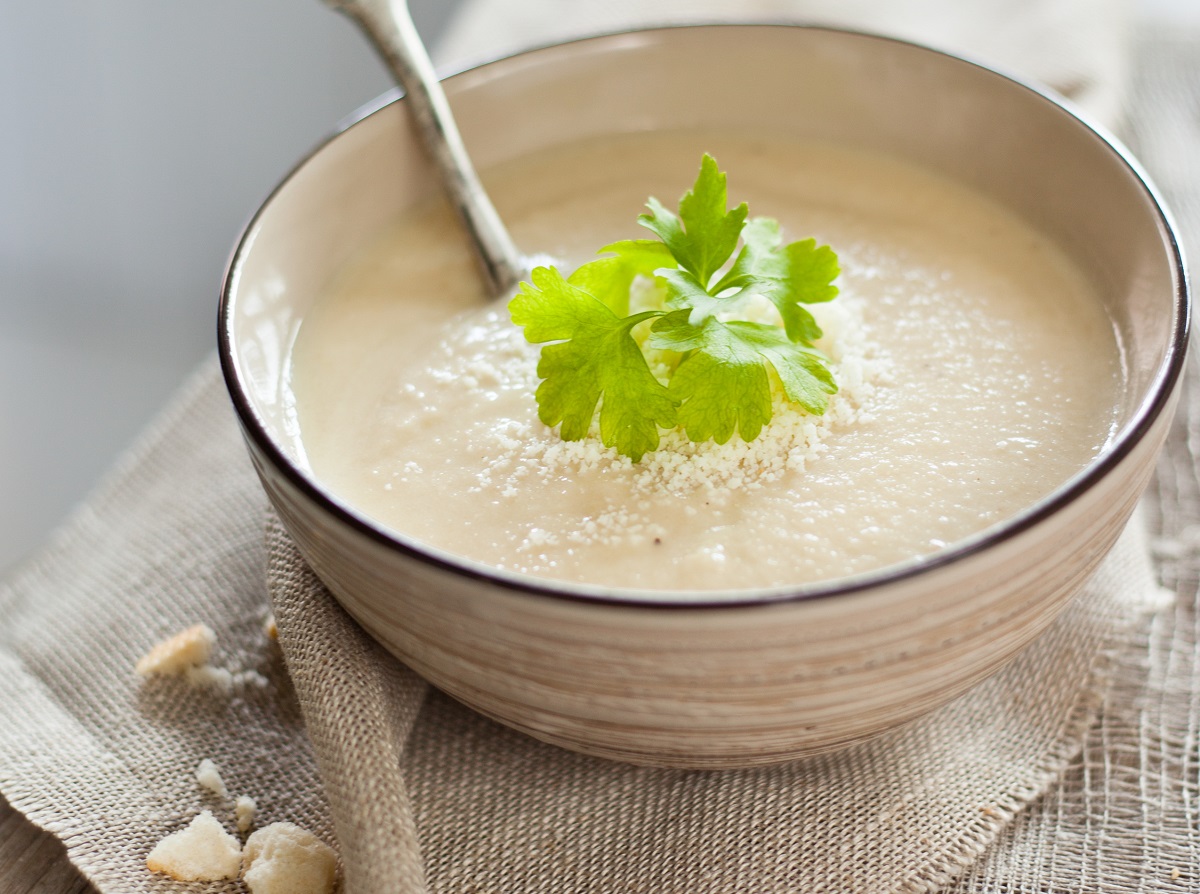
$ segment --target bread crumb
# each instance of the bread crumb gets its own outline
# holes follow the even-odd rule
[[[188,669],[207,664],[211,656],[216,640],[216,633],[205,624],[197,624],[156,645],[135,665],[136,672],[143,676],[184,674]]]
[[[205,688],[217,690],[227,695],[232,692],[234,685],[234,678],[232,673],[227,669],[207,664],[187,668],[184,672],[185,678],[190,685],[196,688]]]
[[[264,633],[270,640],[278,640],[278,630],[274,613],[267,615],[263,625],[263,629]]]
[[[147,858],[147,866],[150,871],[165,874],[177,880],[188,881],[212,881],[236,878],[239,872],[242,856],[237,840],[227,832],[209,811],[203,811],[193,819],[187,827],[164,838],[152,849]]]
[[[252,686],[263,690],[271,686],[268,678],[255,669],[239,670],[216,666],[210,663],[216,640],[216,633],[206,625],[198,624],[157,645],[136,664],[136,671],[143,676],[158,675],[181,675],[193,688],[214,690],[226,696],[232,695],[235,688]]]
[[[257,811],[257,805],[255,800],[251,797],[243,795],[238,797],[235,803],[235,814],[236,824],[239,831],[244,832],[248,831],[254,823]]]
[[[329,894],[334,890],[337,873],[337,860],[334,851],[310,832],[288,822],[277,822],[256,831],[247,839],[242,856],[242,878],[253,894]]]
[[[229,792],[216,765],[211,759],[205,758],[200,763],[195,772],[197,782],[203,787],[209,790],[223,800],[229,800]]]
[[[231,682],[235,685],[241,687],[253,686],[264,690],[270,686],[270,682],[268,678],[258,671],[253,669],[248,669],[233,673]]]

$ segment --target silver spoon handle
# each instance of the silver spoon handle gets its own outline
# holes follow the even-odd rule
[[[406,0],[326,0],[329,6],[345,14],[357,23],[380,54],[405,92],[420,137],[440,173],[449,198],[456,208],[477,248],[487,282],[493,294],[499,295],[511,290],[526,273],[526,262],[512,240],[475,172],[432,64],[411,18]]]

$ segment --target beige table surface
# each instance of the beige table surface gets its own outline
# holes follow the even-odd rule
[[[64,847],[57,839],[34,826],[0,797],[0,894],[95,894],[96,889],[85,880],[66,859]]]

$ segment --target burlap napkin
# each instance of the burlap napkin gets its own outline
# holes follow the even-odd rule
[[[529,741],[435,694],[359,636],[274,530],[269,536],[271,579],[287,661],[261,630],[267,599],[262,502],[211,363],[46,549],[0,589],[0,791],[22,812],[63,839],[72,860],[105,892],[178,891],[181,886],[146,872],[143,858],[154,842],[207,807],[232,828],[230,806],[198,787],[192,773],[202,757],[217,761],[232,792],[257,798],[261,823],[291,819],[339,845],[352,891],[584,891],[711,892],[953,890],[983,892],[1196,890],[1200,845],[1195,829],[1195,743],[1200,740],[1200,712],[1192,706],[1200,665],[1195,597],[1200,585],[1200,492],[1193,446],[1200,443],[1200,408],[1194,372],[1152,496],[1150,520],[1166,579],[1181,595],[1174,607],[1146,616],[1158,598],[1134,531],[1061,621],[1006,671],[945,709],[877,742],[831,757],[749,773],[660,772],[594,761]],[[1200,96],[1195,40],[1161,34],[1145,45],[1133,133],[1139,150],[1171,194],[1188,233],[1198,224],[1197,121],[1184,113]],[[192,687],[180,679],[138,681],[131,666],[153,642],[199,620],[219,630],[218,664],[242,671],[229,693]],[[206,886],[207,891],[239,891],[231,883]]]

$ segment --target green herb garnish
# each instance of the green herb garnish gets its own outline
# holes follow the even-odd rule
[[[540,419],[567,440],[583,439],[600,404],[600,440],[636,462],[659,445],[660,430],[681,426],[690,440],[725,443],[736,431],[745,442],[755,439],[772,416],[771,369],[788,400],[817,416],[825,411],[828,396],[837,390],[823,354],[812,345],[823,334],[812,315],[802,305],[833,300],[838,290],[832,283],[839,271],[836,253],[810,239],[784,245],[777,221],[748,217],[747,204],[727,209],[726,177],[707,153],[692,189],[681,198],[678,216],[652,197],[637,221],[656,235],[658,240],[625,240],[600,248],[601,257],[582,266],[566,279],[555,267],[538,267],[509,304],[511,316],[530,343],[543,343],[537,372],[542,381],[536,392]],[[737,319],[737,311],[752,296],[763,296],[776,307],[783,326]],[[631,289],[638,276],[651,277],[656,286],[650,308],[631,313]],[[650,351],[665,374],[665,385],[653,374],[645,352]]]

